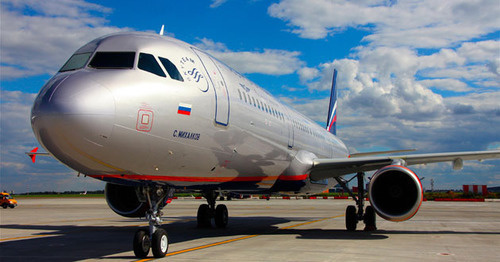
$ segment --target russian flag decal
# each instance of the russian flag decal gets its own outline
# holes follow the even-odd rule
[[[191,104],[179,103],[178,110],[178,114],[187,115],[189,116],[191,113],[192,106]]]

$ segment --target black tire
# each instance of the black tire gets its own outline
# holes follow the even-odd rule
[[[5,210],[8,206],[7,204],[3,204],[2,206]]]
[[[228,222],[228,211],[227,207],[223,204],[221,204],[217,206],[215,212],[215,223],[218,228],[224,228],[227,226]]]
[[[201,206],[200,204],[197,214],[197,219],[198,227],[203,228],[211,227],[211,223],[210,208],[207,204],[202,204]]]
[[[138,229],[140,230],[137,230],[134,237],[133,246],[134,254],[135,254],[137,258],[146,258],[149,253],[150,247],[151,247],[151,243],[149,235],[149,234],[150,233],[143,229]]]
[[[376,214],[372,206],[367,206],[365,212],[364,216],[363,221],[365,224],[365,231],[371,231],[376,230]]]
[[[166,253],[167,255],[169,245],[169,241],[167,233],[164,229],[158,228],[153,235],[151,246],[152,251],[155,258],[160,258],[165,257]]]
[[[350,205],[346,208],[345,221],[346,225],[346,229],[349,231],[355,231],[356,229],[357,224],[358,220],[357,221],[356,207],[352,205]]]

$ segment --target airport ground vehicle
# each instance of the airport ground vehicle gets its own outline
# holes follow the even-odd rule
[[[0,192],[1,197],[0,202],[0,206],[1,206],[5,209],[8,207],[13,208],[17,206],[18,205],[17,200],[16,200],[8,193],[6,193],[2,192],[1,194]]]

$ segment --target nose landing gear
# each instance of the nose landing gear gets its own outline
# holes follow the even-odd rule
[[[166,188],[159,187],[155,188],[149,187],[144,187],[141,192],[143,197],[146,197],[147,202],[151,208],[146,213],[146,217],[149,222],[149,230],[139,229],[135,234],[133,242],[133,246],[134,254],[139,258],[146,258],[150,249],[151,249],[155,258],[159,258],[163,257],[167,254],[169,243],[167,232],[164,229],[160,228],[162,220],[161,218],[162,214],[161,209],[167,205],[167,200],[173,198],[174,188]]]

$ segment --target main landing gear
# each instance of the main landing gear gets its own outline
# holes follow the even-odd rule
[[[211,221],[213,217],[215,224],[218,228],[225,228],[228,223],[228,211],[227,207],[223,204],[216,205],[217,193],[214,191],[204,191],[203,194],[209,204],[204,204],[200,205],[197,214],[197,219],[198,227],[203,228],[211,227]]]
[[[365,194],[364,179],[364,172],[360,172],[350,180],[347,181],[341,177],[336,177],[337,182],[343,187],[356,202],[356,206],[350,205],[346,208],[345,219],[346,227],[348,231],[355,231],[357,226],[358,221],[363,221],[365,225],[364,231],[372,231],[376,230],[376,215],[374,210],[372,206],[367,206],[365,211],[363,214]],[[353,179],[357,177],[358,187],[358,194],[356,195],[347,187],[347,183]]]
[[[134,254],[139,258],[146,258],[151,248],[155,258],[160,258],[165,256],[168,250],[169,242],[167,232],[160,227],[162,221],[161,218],[162,214],[161,209],[168,204],[165,200],[173,198],[174,188],[150,187],[143,187],[142,192],[138,192],[138,196],[145,197],[148,204],[149,204],[150,208],[146,213],[146,217],[149,222],[149,230],[141,229],[136,231],[133,242],[133,246]]]

